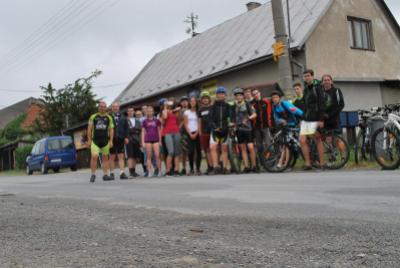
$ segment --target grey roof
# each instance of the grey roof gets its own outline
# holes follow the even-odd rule
[[[274,41],[274,32],[271,3],[269,2],[260,7],[242,14],[210,29],[190,39],[186,40],[155,55],[151,60],[119,96],[116,99],[123,104],[134,102],[170,90],[190,84],[226,70],[271,55]],[[333,0],[290,0],[291,25],[293,41],[291,45],[293,48],[302,46],[306,41],[322,17],[330,6]]]

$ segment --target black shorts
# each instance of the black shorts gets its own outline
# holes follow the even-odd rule
[[[130,141],[126,147],[128,159],[138,159],[142,157],[142,151],[140,149],[140,144],[138,142],[134,142]]]
[[[212,131],[210,137],[210,145],[213,144],[226,144],[227,142],[228,135],[228,131],[227,130],[225,131]]]
[[[325,121],[324,124],[324,129],[328,131],[336,131],[341,130],[340,126],[340,122],[336,121]]]
[[[125,146],[124,139],[123,139],[117,138],[119,139],[114,139],[113,144],[113,146],[110,150],[110,154],[123,154]]]
[[[238,141],[239,144],[243,144],[254,143],[252,131],[242,131],[238,130],[236,133],[236,134]]]

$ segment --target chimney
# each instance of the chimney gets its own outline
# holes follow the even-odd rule
[[[246,4],[248,12],[249,11],[250,11],[257,8],[261,6],[261,4],[257,2],[250,2]]]

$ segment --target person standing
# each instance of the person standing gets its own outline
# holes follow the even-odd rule
[[[324,128],[324,116],[325,112],[324,103],[324,93],[320,83],[318,80],[314,79],[314,71],[310,69],[303,72],[303,77],[305,82],[304,93],[304,100],[305,104],[304,111],[304,119],[301,123],[300,136],[300,142],[305,161],[305,165],[304,170],[312,170],[312,165],[310,155],[310,147],[308,143],[308,138],[313,137],[316,143],[319,157],[319,164],[322,169],[325,167],[324,150],[321,134],[316,130]]]
[[[147,118],[143,121],[142,125],[143,129],[142,134],[142,142],[146,150],[147,159],[146,160],[148,171],[148,176],[150,176],[150,172],[154,171],[152,176],[155,177],[162,176],[161,169],[160,146],[161,141],[160,138],[161,127],[161,123],[158,119],[154,117],[154,108],[151,106],[147,106]],[[156,165],[154,167],[152,162],[153,156],[154,151],[154,157],[156,161]]]
[[[166,162],[167,166],[166,169],[167,171],[166,176],[180,175],[179,171],[181,158],[181,149],[180,142],[181,138],[179,125],[178,116],[180,112],[180,107],[174,109],[174,104],[172,101],[168,101],[164,106],[164,110],[162,112],[162,118],[164,122],[165,141],[167,149],[167,157]],[[174,163],[174,167],[173,165],[172,161]]]
[[[191,96],[189,102],[189,109],[185,111],[184,116],[184,124],[185,130],[189,138],[188,141],[189,149],[188,154],[190,169],[189,175],[201,175],[201,163],[202,157],[201,152],[199,132],[199,125],[198,108],[197,99],[195,96]],[[196,161],[196,172],[195,174],[194,167],[194,161]]]
[[[120,106],[118,102],[114,102],[111,107],[112,111],[111,114],[113,120],[114,128],[114,135],[113,146],[110,150],[111,155],[110,158],[111,179],[115,178],[114,172],[115,164],[115,160],[118,159],[118,163],[120,171],[120,179],[124,180],[128,178],[124,172],[125,166],[125,141],[127,138],[127,122],[126,118],[120,111]]]
[[[139,176],[136,172],[137,159],[141,159],[142,155],[141,148],[141,131],[142,131],[140,119],[135,118],[135,111],[133,107],[129,107],[127,111],[128,115],[127,119],[128,125],[128,145],[127,143],[126,148],[128,159],[128,163],[130,178],[135,178]]]
[[[249,173],[251,172],[258,173],[256,157],[252,132],[252,120],[256,119],[257,116],[255,110],[250,103],[245,101],[243,89],[239,88],[235,88],[233,92],[235,97],[235,104],[233,108],[234,121],[236,128],[236,134],[242,157],[244,165],[243,173]],[[251,167],[249,161],[249,156],[250,154]]]
[[[181,175],[187,175],[186,166],[188,156],[189,148],[189,139],[190,139],[186,132],[184,125],[184,114],[188,109],[189,111],[189,100],[188,96],[182,96],[179,101],[180,109],[179,115],[178,119],[180,124],[180,131],[181,137],[180,142],[181,152],[181,156],[182,166]]]
[[[199,128],[200,142],[201,148],[204,152],[206,156],[208,168],[206,173],[209,174],[212,170],[212,160],[210,150],[210,134],[211,130],[210,125],[210,121],[211,97],[209,93],[210,92],[205,91],[201,93],[201,107],[200,107],[198,115],[199,119]]]
[[[334,86],[333,79],[331,75],[327,74],[322,76],[323,87],[325,95],[325,103],[324,124],[324,128],[329,131],[333,131],[340,132],[340,112],[344,109],[345,105],[344,99],[342,91]]]
[[[292,103],[294,103],[292,104],[301,110],[304,111],[305,109],[304,92],[303,88],[301,83],[295,83],[293,86],[293,87],[295,94],[295,98]]]
[[[273,117],[272,114],[272,104],[271,99],[263,98],[260,91],[256,87],[252,91],[253,98],[252,105],[255,110],[257,116],[255,120],[253,120],[253,130],[255,141],[257,148],[258,155],[262,158],[265,151],[271,143],[271,134],[270,129],[272,126]]]
[[[110,147],[113,148],[113,141],[114,129],[113,120],[111,116],[107,113],[107,105],[104,101],[100,101],[98,105],[98,113],[94,114],[89,118],[87,134],[88,136],[88,145],[91,149],[91,161],[90,165],[91,169],[91,173],[90,182],[94,184],[96,177],[97,162],[100,154],[102,155],[103,181],[109,181],[113,179],[110,176],[110,168],[109,163]]]
[[[210,149],[212,157],[213,166],[213,170],[209,173],[210,175],[219,174],[230,174],[230,164],[228,158],[228,143],[229,127],[234,124],[230,121],[232,118],[232,109],[230,105],[226,102],[227,90],[223,87],[218,87],[216,91],[216,99],[213,105],[210,110],[210,126],[211,130],[210,141]],[[223,167],[220,166],[219,160],[218,149],[220,144],[221,146]]]

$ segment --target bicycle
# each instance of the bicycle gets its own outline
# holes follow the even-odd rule
[[[388,114],[388,118],[383,127],[374,132],[372,136],[372,152],[374,157],[376,161],[383,169],[388,170],[392,170],[397,169],[400,165],[400,116],[399,114],[400,110],[400,106],[398,103],[397,105],[387,106],[384,108],[386,113]]]
[[[273,139],[273,143],[268,148],[265,157],[265,168],[271,172],[282,172],[289,168],[293,168],[296,164],[299,158],[304,159],[299,140],[299,129],[295,128],[290,128],[286,129],[284,128],[277,133]],[[324,148],[324,158],[326,162],[326,169],[335,170],[343,168],[347,163],[349,159],[349,147],[346,141],[334,131],[322,131],[321,135]],[[319,159],[319,155],[317,150],[317,146],[314,139],[309,139],[311,160],[313,167],[318,168],[320,167]]]
[[[228,156],[231,167],[231,172],[238,174],[241,172],[242,163],[242,159],[240,147],[237,139],[235,127],[234,126],[230,126],[228,132]]]
[[[358,111],[359,117],[359,126],[360,130],[357,136],[354,151],[354,159],[356,164],[358,164],[362,162],[367,162],[371,160],[371,146],[370,137],[371,139],[370,129],[368,125],[369,121],[369,117],[370,119],[372,117],[372,113],[369,111],[364,110],[360,110]]]

